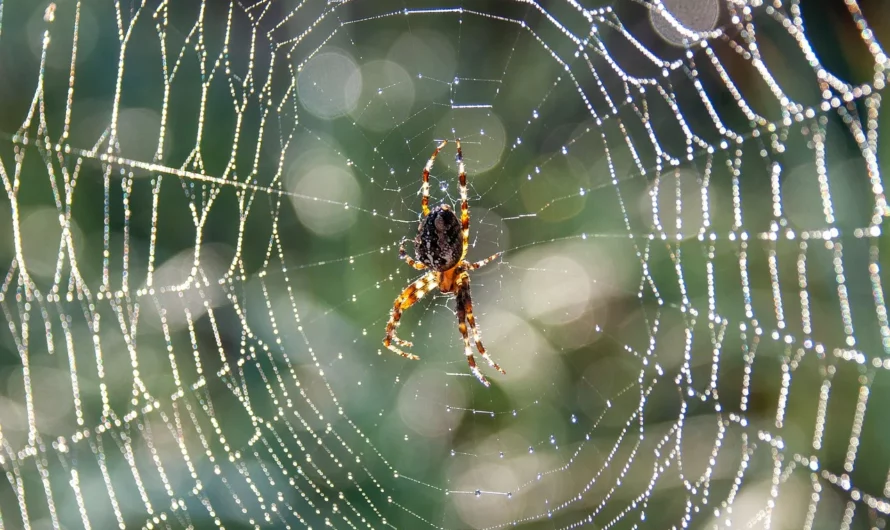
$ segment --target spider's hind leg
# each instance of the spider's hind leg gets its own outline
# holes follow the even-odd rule
[[[489,355],[486,351],[481,341],[480,333],[476,324],[472,309],[471,301],[467,307],[467,321],[473,333],[476,346],[480,353],[490,366],[502,374],[507,374]]]
[[[504,370],[499,367],[487,353],[482,343],[472,310],[472,302],[470,292],[469,274],[463,271],[458,278],[458,289],[456,295],[457,314],[459,323],[459,328],[465,344],[465,351],[470,369],[475,376],[486,386],[490,385],[476,365],[467,327],[468,323],[473,333],[475,344],[479,352],[491,367],[505,375]]]
[[[465,353],[469,367],[474,376],[487,388],[490,384],[481,372],[476,364],[468,333],[466,318],[466,312],[461,302],[461,296],[458,294],[457,313],[459,322],[458,327],[465,344]]]

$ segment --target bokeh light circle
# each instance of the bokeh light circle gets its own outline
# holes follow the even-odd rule
[[[553,255],[544,257],[532,265],[521,283],[523,304],[529,317],[539,320],[548,324],[560,324],[574,320],[583,315],[592,296],[591,280],[585,267],[568,255]]]
[[[714,29],[717,24],[720,13],[720,6],[717,0],[660,0],[665,9],[673,18],[687,29],[694,32],[706,32]],[[668,43],[678,46],[685,46],[691,39],[683,34],[669,21],[654,8],[650,8],[649,14],[650,22],[658,34]]]
[[[441,369],[430,367],[415,371],[410,376],[400,390],[397,405],[401,419],[411,430],[425,437],[436,438],[443,436],[457,428],[462,420],[464,411],[468,404],[466,392],[458,385],[449,388],[447,399],[447,406],[423,391],[430,386],[430,382],[443,377]]]
[[[352,111],[355,107],[362,89],[362,79],[359,67],[350,55],[340,51],[328,51],[317,54],[303,65],[297,77],[297,90],[300,101],[307,111],[321,119],[332,119]]]
[[[449,80],[453,78],[457,70],[457,57],[451,40],[436,30],[426,30],[421,34],[406,32],[399,36],[392,44],[387,55],[387,59],[400,65],[412,75],[417,77],[419,87],[418,98],[427,101],[432,101],[448,93],[449,89],[448,84],[437,80]]]
[[[461,139],[464,159],[469,177],[483,173],[496,167],[500,161],[506,146],[506,132],[501,118],[490,109],[478,109],[464,108],[450,111],[436,124],[435,135],[437,139]],[[454,156],[442,156],[439,160],[445,161],[443,165],[457,177],[457,166]]]
[[[24,210],[20,215],[22,249],[28,273],[37,277],[48,279],[54,276],[61,252],[63,270],[67,267],[70,248],[63,250],[61,245],[63,232],[59,212],[53,207],[42,206]],[[69,233],[76,252],[79,253],[84,237],[73,218],[67,222]]]
[[[345,232],[356,222],[357,210],[349,206],[359,204],[361,197],[361,189],[354,175],[346,167],[331,165],[320,165],[292,176],[292,203],[299,219],[304,226],[315,234],[324,237],[336,236]]]
[[[378,132],[389,131],[403,122],[411,114],[415,95],[414,81],[405,69],[395,62],[382,60],[368,62],[354,72],[347,82],[347,86],[362,86],[361,96],[357,98],[358,102],[350,112],[354,120],[364,128]]]

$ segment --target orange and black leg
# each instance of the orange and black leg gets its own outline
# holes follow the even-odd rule
[[[466,314],[466,299],[469,298],[469,293],[463,288],[459,288],[457,292],[457,307],[458,327],[464,341],[465,346],[464,350],[471,373],[487,388],[490,384],[481,372],[476,364],[468,333]]]
[[[461,144],[459,139],[456,140],[457,154],[457,159],[459,171],[459,188],[461,200],[461,218],[463,253],[462,257],[466,257],[469,243],[469,223],[470,221],[468,200],[467,177],[465,167],[462,156]]]
[[[501,256],[503,252],[499,252],[482,260],[473,263],[465,261],[462,262],[462,266],[467,270],[475,270],[483,267],[494,260]]]
[[[429,202],[430,188],[429,179],[430,171],[440,150],[447,144],[447,140],[443,140],[435,150],[425,165],[422,175],[422,206],[423,216],[425,217],[430,213]]]
[[[495,369],[503,374],[506,373],[488,355],[481,341],[481,335],[476,324],[472,309],[472,302],[470,290],[469,276],[467,272],[462,272],[459,277],[456,298],[459,328],[465,344],[465,352],[471,372],[486,386],[490,384],[482,374],[476,364],[470,341],[467,325],[472,332],[476,347],[485,360]]]
[[[407,264],[418,270],[424,270],[428,267],[422,263],[415,260],[408,255],[406,250],[404,246],[405,240],[403,239],[400,245],[399,254],[400,259],[404,260]]]
[[[473,311],[472,300],[470,294],[470,285],[469,274],[466,272],[462,272],[460,277],[459,282],[466,291],[466,295],[465,308],[467,321],[473,334],[476,346],[479,352],[491,367],[505,375],[505,371],[496,363],[491,358],[486,351],[481,340],[481,333],[476,324]]]
[[[416,360],[420,358],[416,355],[403,351],[395,345],[411,347],[412,344],[397,337],[396,332],[402,313],[419,300],[427,293],[437,286],[435,277],[432,273],[428,273],[405,288],[401,294],[396,299],[391,314],[390,318],[386,326],[386,333],[383,343],[386,348],[408,359]]]

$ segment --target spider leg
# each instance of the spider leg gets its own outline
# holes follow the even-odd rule
[[[481,340],[481,333],[476,324],[473,312],[471,295],[470,294],[470,282],[468,273],[465,270],[460,276],[461,290],[466,291],[464,305],[466,313],[466,319],[469,326],[473,333],[475,344],[479,352],[491,367],[503,374],[507,373],[489,356],[484,347]]]
[[[497,363],[493,361],[484,348],[481,341],[480,333],[476,324],[471,308],[469,308],[467,312],[467,320],[474,335],[476,347],[484,358],[489,364],[493,368],[503,374],[507,374]]]
[[[446,144],[448,140],[443,140],[438,146],[428,160],[423,170],[422,177],[422,204],[423,216],[425,217],[430,213],[429,204],[429,191],[430,193],[429,177],[430,171],[439,152]]]
[[[394,335],[392,337],[392,342],[393,342],[401,346],[407,347],[409,348],[413,346],[413,343],[409,341],[404,340]],[[414,356],[415,360],[418,357]]]
[[[462,239],[463,251],[462,256],[466,256],[469,242],[469,223],[470,221],[468,200],[467,179],[465,167],[462,156],[462,152],[459,139],[456,140],[458,166],[459,170],[459,188],[461,199],[461,213]]]
[[[467,326],[472,330],[476,347],[486,361],[495,369],[502,373],[506,373],[489,357],[482,344],[472,311],[472,302],[470,293],[469,274],[465,271],[460,274],[458,281],[458,288],[456,296],[457,309],[457,313],[459,324],[459,330],[464,340],[465,346],[465,352],[471,372],[475,375],[480,382],[486,386],[490,386],[490,384],[482,374],[475,363],[475,359],[470,342]]]
[[[404,289],[402,293],[395,299],[390,318],[386,326],[386,334],[383,340],[384,346],[390,350],[408,359],[416,360],[420,358],[413,354],[403,351],[392,343],[411,348],[412,344],[408,341],[402,340],[396,336],[396,329],[399,323],[402,313],[424,296],[428,292],[437,286],[437,282],[433,273],[428,273]]]
[[[465,297],[463,289],[459,289],[457,296],[457,305],[458,327],[465,344],[464,350],[470,370],[477,379],[488,388],[490,384],[478,368],[476,364],[468,333],[466,318]]]
[[[403,239],[400,244],[399,255],[400,259],[404,260],[407,264],[418,270],[424,270],[428,267],[422,263],[418,262],[409,256],[404,246],[405,240]]]
[[[491,256],[482,260],[472,263],[465,261],[461,264],[468,270],[475,270],[483,267],[494,260],[501,256],[503,252],[499,252]]]

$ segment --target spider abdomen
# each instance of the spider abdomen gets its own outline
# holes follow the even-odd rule
[[[416,259],[431,269],[441,272],[451,269],[457,265],[462,258],[463,246],[461,236],[461,226],[460,221],[450,207],[445,204],[434,208],[421,222],[414,242]]]

